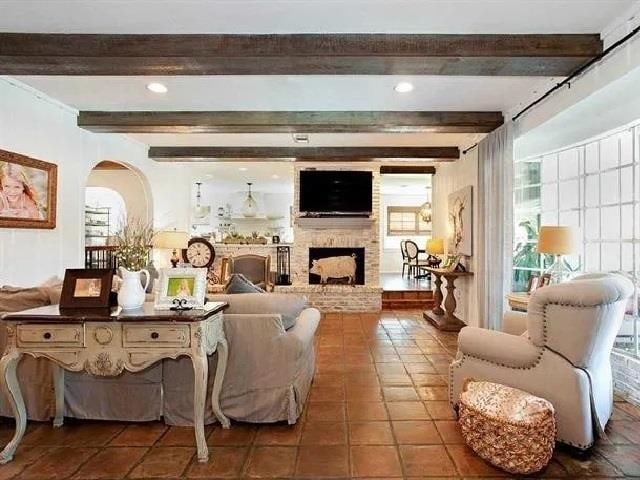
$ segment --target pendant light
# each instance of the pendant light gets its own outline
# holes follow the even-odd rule
[[[251,189],[252,183],[247,181],[248,189],[247,196],[243,203],[243,212],[242,212],[245,217],[255,217],[257,214],[257,203],[252,195]]]
[[[201,188],[202,182],[196,182],[197,189],[196,198],[196,203],[193,214],[194,214],[194,219],[199,223],[205,220],[205,224],[208,223],[208,219],[210,212],[210,206],[201,206]]]
[[[432,207],[431,202],[426,202],[420,207],[419,214],[419,215],[422,221],[426,223],[431,223],[432,219]]]

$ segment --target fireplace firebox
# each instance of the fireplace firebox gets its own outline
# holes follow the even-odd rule
[[[313,247],[309,249],[309,284],[314,285],[322,284],[365,285],[365,248],[329,247]]]

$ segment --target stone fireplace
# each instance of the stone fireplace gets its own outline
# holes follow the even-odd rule
[[[352,170],[359,169],[373,171],[372,198],[372,215],[368,218],[311,219],[300,217],[298,207],[300,170],[312,167],[318,168],[317,164],[296,163],[294,178],[294,195],[293,218],[294,245],[292,249],[291,264],[292,286],[276,286],[276,291],[303,294],[308,298],[309,304],[325,312],[353,311],[358,312],[380,312],[382,291],[379,282],[380,254],[379,198],[380,186],[379,166],[374,164],[357,166],[326,162],[320,168],[328,170]],[[313,255],[317,252],[329,251],[328,256],[349,256],[356,253],[356,279],[354,284],[348,284],[348,277],[330,278],[322,285],[320,276],[311,274]]]
[[[309,285],[365,285],[365,247],[355,248],[349,247],[345,248],[335,247],[311,247],[309,250]]]

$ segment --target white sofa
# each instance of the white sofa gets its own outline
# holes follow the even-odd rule
[[[457,357],[450,367],[449,400],[456,407],[465,379],[493,381],[521,389],[551,401],[556,411],[557,429],[557,440],[581,449],[587,449],[593,444],[598,432],[603,430],[612,413],[613,405],[613,393],[610,355],[616,335],[619,331],[628,301],[633,292],[633,285],[628,279],[616,274],[584,275],[572,281],[539,289],[531,297],[527,313],[508,312],[504,318],[503,332],[467,327],[460,331]]]
[[[311,385],[315,368],[314,336],[320,320],[320,312],[313,308],[305,308],[306,299],[296,294],[244,294],[212,296],[213,301],[226,300],[231,305],[225,313],[224,327],[229,345],[229,359],[220,399],[221,407],[227,416],[236,420],[256,423],[281,421],[296,422],[302,410]],[[97,378],[88,374],[67,372],[65,376],[65,416],[89,419],[135,421],[151,421],[163,417],[166,423],[173,425],[192,425],[193,407],[193,372],[191,360],[186,357],[175,360],[167,359],[139,373],[124,373],[116,378]],[[54,396],[51,364],[47,359],[34,359],[28,356],[19,363],[20,381],[29,419],[48,420],[54,416]],[[59,298],[59,292],[51,292],[44,288],[27,289],[0,289],[0,314],[50,304]],[[209,390],[211,390],[217,359],[215,355],[209,358]],[[8,403],[0,394],[0,416],[13,416]],[[283,329],[282,314],[296,317],[295,325],[288,330]],[[5,326],[0,321],[0,349],[4,348]],[[216,422],[209,405],[207,423]]]

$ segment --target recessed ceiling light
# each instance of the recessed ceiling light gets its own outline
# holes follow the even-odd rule
[[[406,93],[411,92],[414,88],[413,84],[409,82],[399,82],[399,83],[395,85],[394,90],[399,93]]]
[[[308,134],[300,133],[295,133],[294,132],[293,137],[294,142],[299,143],[309,143],[309,136]]]
[[[164,84],[156,82],[152,82],[147,85],[147,89],[152,92],[157,93],[166,93],[168,90],[166,86]]]
[[[274,174],[270,177],[274,179],[278,179],[280,178],[279,175],[275,174]]]
[[[248,170],[248,168],[246,167],[239,167],[239,171],[243,171],[243,172]]]

